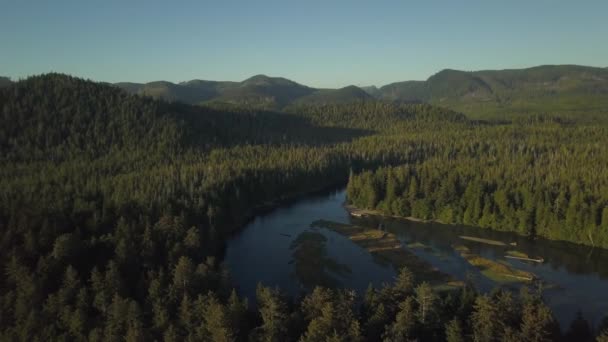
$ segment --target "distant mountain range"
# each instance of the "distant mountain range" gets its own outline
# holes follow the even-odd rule
[[[314,105],[319,104],[344,103],[378,99],[392,102],[411,103],[430,103],[463,112],[472,117],[483,118],[510,117],[514,115],[545,114],[578,115],[591,113],[601,115],[608,112],[608,69],[573,65],[548,65],[522,69],[473,71],[443,70],[423,81],[406,81],[389,84],[378,88],[374,86],[364,87],[349,86],[341,89],[316,89],[282,78],[258,75],[241,82],[226,82],[195,80],[176,84],[162,81],[143,84],[129,83],[120,83],[116,85],[132,93],[195,104],[220,102],[277,109],[296,104]]]
[[[425,81],[406,81],[386,85],[370,93],[381,99],[392,101],[420,101],[464,112],[473,116],[490,116],[519,114],[524,115],[532,113],[543,114],[576,114],[584,112],[608,113],[608,70],[603,68],[569,65],[552,66],[548,65],[524,69],[500,70],[491,70],[470,72],[446,69],[436,74]]]
[[[114,84],[130,93],[192,104],[212,104],[223,103],[272,109],[282,109],[291,105],[313,105],[381,100],[402,103],[428,103],[445,107],[462,112],[474,118],[505,118],[517,115],[541,114],[580,115],[584,114],[601,115],[608,114],[608,69],[573,65],[548,65],[522,69],[471,71],[443,70],[423,81],[406,81],[389,84],[378,88],[374,86],[364,87],[349,86],[338,89],[319,89],[306,86],[284,78],[261,75],[254,76],[241,82],[196,80],[179,83],[160,81],[145,83],[118,83]],[[5,86],[11,83],[10,79],[1,77],[0,86]]]
[[[356,101],[372,100],[374,98],[358,87],[350,86],[339,89],[318,89],[309,87],[284,78],[261,75],[257,75],[240,82],[193,80],[176,84],[169,82],[161,81],[142,84],[138,83],[119,83],[115,85],[131,93],[174,101],[179,101],[191,104],[222,103],[257,106],[276,109],[282,108],[291,104],[315,104],[346,103]]]

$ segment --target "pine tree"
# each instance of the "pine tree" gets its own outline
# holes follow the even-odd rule
[[[230,325],[235,332],[235,336],[243,335],[248,328],[246,323],[246,319],[248,308],[248,304],[247,299],[240,300],[237,294],[235,289],[233,289],[227,303],[227,309],[230,320]]]
[[[234,340],[235,334],[231,325],[229,314],[223,304],[219,302],[215,294],[211,293],[205,297],[204,317],[202,326],[205,332],[201,336],[208,336],[211,341],[218,342],[229,342]]]
[[[502,329],[506,329],[508,327],[517,327],[521,318],[521,313],[522,309],[518,302],[513,297],[512,292],[500,289],[493,297],[497,315],[496,319],[502,327]]]
[[[410,296],[405,299],[404,301],[399,304],[399,310],[393,323],[387,326],[383,337],[385,341],[389,342],[408,341],[413,335],[416,324],[415,302],[414,298]]]
[[[181,300],[178,311],[179,324],[183,330],[189,333],[194,331],[194,319],[193,306],[192,302],[189,297],[188,294],[184,294]]]
[[[446,342],[463,342],[465,341],[461,324],[459,320],[457,319],[453,319],[446,324],[445,327]]]
[[[550,341],[555,340],[554,332],[556,323],[555,322],[550,309],[542,303],[536,304],[529,304],[523,307],[521,330],[521,335],[524,340],[533,342]]]
[[[400,271],[395,282],[394,288],[400,295],[402,299],[403,299],[413,291],[414,287],[414,275],[407,267],[403,267]]]
[[[322,287],[315,287],[313,291],[302,300],[301,305],[304,316],[309,321],[321,315],[324,307],[328,304],[332,302],[334,297],[334,293],[332,290]],[[370,308],[376,303],[369,302]],[[368,288],[372,291],[374,289]]]
[[[471,318],[473,333],[473,340],[476,342],[487,342],[494,341],[494,338],[500,334],[498,330],[500,322],[496,321],[497,314],[495,306],[491,299],[486,295],[477,297],[475,301],[474,310]]]
[[[348,291],[338,290],[334,292],[334,296],[328,298],[325,294],[332,290],[314,290],[318,293],[314,300],[310,300],[304,313],[308,315],[313,312],[319,312],[317,316],[312,318],[305,332],[300,341],[324,341],[327,336],[335,335],[346,341],[357,341],[361,340],[361,329],[352,309],[354,305],[354,293]],[[314,310],[312,304],[314,302]]]
[[[287,333],[287,328],[288,314],[287,307],[280,295],[278,291],[258,285],[256,292],[259,310],[262,320],[262,325],[258,329],[258,340],[267,342],[282,341]]]
[[[385,309],[385,305],[381,303],[373,309],[374,311],[365,324],[364,328],[366,337],[366,340],[371,341],[379,340],[385,328],[385,326],[388,322],[388,315]]]
[[[190,258],[182,256],[177,263],[174,268],[173,273],[173,285],[178,289],[182,291],[187,291],[193,279],[194,275],[194,266]]]
[[[429,283],[423,281],[415,290],[415,298],[418,304],[418,315],[419,319],[422,324],[426,324],[429,316],[433,314],[436,299],[436,295],[433,290]]]
[[[163,336],[163,341],[166,342],[176,342],[180,341],[180,339],[174,326],[173,325],[169,325],[169,327],[164,331]]]

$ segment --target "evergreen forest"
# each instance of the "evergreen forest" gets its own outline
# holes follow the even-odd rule
[[[393,283],[361,293],[319,287],[296,298],[286,297],[280,290],[259,285],[255,302],[239,296],[222,259],[226,240],[260,211],[313,191],[347,184],[348,201],[357,207],[376,210],[384,214],[468,225],[608,249],[608,124],[601,120],[590,121],[544,113],[503,120],[474,120],[462,113],[428,104],[393,102],[366,98],[352,102],[305,101],[290,103],[279,110],[219,101],[195,105],[131,94],[116,86],[53,73],[31,77],[0,88],[0,266],[0,340],[5,341],[563,341],[608,341],[608,320],[593,327],[581,315],[568,326],[559,326],[538,289],[525,287],[518,293],[501,289],[481,294],[469,281],[458,290],[440,291],[421,281],[409,269],[402,269]]]

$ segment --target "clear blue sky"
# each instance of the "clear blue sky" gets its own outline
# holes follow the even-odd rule
[[[402,80],[423,79],[444,68],[468,70],[516,68],[545,64],[574,64],[608,67],[608,0],[588,1],[511,0],[389,1],[286,0],[278,1],[251,0],[243,1],[219,0],[212,1],[56,0],[0,0],[0,74],[16,78],[52,71],[67,73],[100,81],[127,81],[144,82],[163,79],[175,82],[193,79],[241,80],[256,74],[286,77],[307,85],[322,87],[339,87],[349,85],[379,85]]]

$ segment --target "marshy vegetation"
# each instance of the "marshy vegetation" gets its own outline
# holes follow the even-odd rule
[[[311,226],[328,229],[336,232],[348,238],[356,244],[370,253],[376,258],[382,262],[387,263],[397,270],[407,268],[413,272],[419,280],[426,281],[437,286],[459,286],[462,284],[448,275],[441,272],[414,254],[404,249],[399,239],[392,233],[376,229],[372,229],[323,220],[319,220],[312,223]]]
[[[482,274],[492,280],[498,283],[502,283],[524,281],[531,281],[535,279],[535,276],[531,273],[516,269],[504,262],[491,260],[480,256],[471,252],[470,249],[462,245],[457,245],[453,248],[459,252],[462,257],[473,266],[479,269]]]

